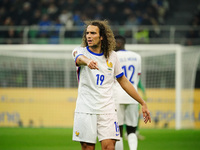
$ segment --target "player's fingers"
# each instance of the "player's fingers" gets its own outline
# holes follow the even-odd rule
[[[144,122],[147,123],[148,121],[151,122],[150,120],[151,120],[149,116],[145,117],[145,118]]]
[[[151,121],[150,113],[148,111],[144,113],[143,112],[144,121],[146,124],[149,120],[150,123]]]
[[[145,124],[146,122],[146,114],[147,113],[143,112],[143,117]]]
[[[98,63],[95,61],[93,62],[96,69],[98,68]]]
[[[95,69],[99,70],[98,66],[96,65],[95,64]]]
[[[95,61],[92,62],[96,65],[97,65],[97,62]]]
[[[99,70],[98,65],[99,64],[95,61],[93,61],[93,63],[94,69],[95,69]]]
[[[149,112],[149,121],[151,124],[151,117]]]
[[[97,65],[91,65],[92,66],[89,68],[94,69],[100,70],[99,69]]]
[[[145,124],[149,121],[149,117],[145,117],[144,120]]]
[[[92,60],[88,63],[88,67],[91,69],[95,69],[99,70],[98,65],[97,67],[97,62]]]

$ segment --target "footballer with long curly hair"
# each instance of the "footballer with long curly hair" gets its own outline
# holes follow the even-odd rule
[[[73,136],[73,141],[80,141],[82,150],[94,150],[97,138],[101,143],[102,150],[114,150],[116,141],[120,139],[120,134],[117,115],[114,98],[113,97],[113,90],[114,82],[117,80],[122,87],[130,96],[136,100],[142,105],[142,109],[144,118],[144,122],[146,123],[151,121],[150,113],[145,102],[139,95],[133,86],[125,76],[123,72],[119,61],[116,52],[114,51],[115,47],[115,39],[112,31],[109,26],[107,21],[93,20],[95,21],[87,21],[85,29],[83,35],[82,46],[74,49],[72,53],[75,63],[78,68],[77,74],[78,76],[78,94],[75,111],[74,117]]]

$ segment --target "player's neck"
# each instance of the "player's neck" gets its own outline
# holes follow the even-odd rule
[[[90,46],[89,48],[92,52],[97,53],[101,53],[102,51],[101,50],[101,46]]]

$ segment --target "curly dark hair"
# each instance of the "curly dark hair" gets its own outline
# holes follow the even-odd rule
[[[99,20],[92,20],[90,21],[85,21],[85,29],[83,35],[82,42],[82,46],[84,47],[88,46],[87,40],[86,37],[86,32],[87,28],[89,25],[93,25],[98,27],[100,32],[100,36],[104,37],[103,38],[101,46],[101,50],[102,50],[105,57],[105,58],[109,58],[110,52],[114,50],[116,46],[116,44],[113,32],[108,24],[108,21],[104,20],[103,21]]]

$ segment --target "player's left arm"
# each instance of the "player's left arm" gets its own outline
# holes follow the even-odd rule
[[[142,99],[134,87],[125,76],[124,74],[122,77],[117,78],[117,80],[121,86],[128,94],[142,105],[142,110],[145,124],[146,123],[149,122],[147,121],[151,122],[151,119],[149,110],[148,110],[146,102]]]

